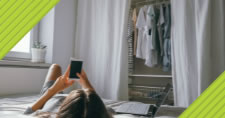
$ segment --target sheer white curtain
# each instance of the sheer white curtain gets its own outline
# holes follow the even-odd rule
[[[173,82],[174,86],[175,98],[175,104],[179,106],[187,106],[191,104],[220,74],[225,70],[225,0],[171,0],[172,12],[172,58],[174,78]]]
[[[84,67],[91,82],[100,96],[104,98],[118,100],[124,100],[128,99],[128,52],[126,36],[127,34],[127,25],[130,0],[78,0],[77,25],[76,33],[75,50],[75,57],[79,58],[84,60]]]

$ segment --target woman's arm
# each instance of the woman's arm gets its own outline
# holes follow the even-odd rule
[[[53,96],[59,92],[60,92],[72,85],[74,82],[74,80],[69,80],[69,77],[70,67],[69,65],[64,75],[59,77],[60,78],[57,78],[56,82],[41,96],[39,100],[37,100],[33,106],[30,108],[34,111],[35,111],[42,108],[47,101]]]
[[[83,69],[81,73],[77,73],[77,75],[80,79],[79,78],[79,82],[82,87],[82,89],[86,89],[90,90],[95,91],[93,87],[89,81],[86,74],[84,70]]]
[[[42,108],[44,105],[50,98],[56,94],[55,92],[49,89],[39,98],[40,99],[36,101],[35,104],[31,107],[32,111],[35,111]]]

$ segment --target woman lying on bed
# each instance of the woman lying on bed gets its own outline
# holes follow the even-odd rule
[[[75,81],[68,78],[70,70],[70,65],[67,69],[64,75],[61,75],[61,69],[59,65],[55,64],[53,64],[50,68],[46,78],[45,83],[42,89],[41,93],[41,97],[35,102],[33,106],[28,108],[25,112],[24,114],[33,114],[35,111],[35,115],[36,115],[42,118],[54,117],[59,118],[110,118],[112,117],[108,111],[107,111],[105,106],[101,99],[97,94],[92,86],[88,80],[86,75],[84,71],[83,71],[79,74],[78,72],[77,75],[80,79],[79,82],[83,89],[79,90],[75,90],[71,92],[66,97],[65,94],[59,94],[65,89],[72,85]]]

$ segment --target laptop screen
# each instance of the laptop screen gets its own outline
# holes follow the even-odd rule
[[[162,104],[164,103],[168,95],[170,90],[172,87],[172,85],[168,83],[165,88],[162,94],[159,99],[158,99],[156,103],[156,107],[154,108],[153,113],[152,112],[153,118],[157,113],[157,112]]]
[[[156,103],[156,107],[160,107],[160,105],[162,105],[165,101],[167,97],[172,86],[170,85],[172,84],[167,84],[165,88],[162,93],[162,94],[159,99],[158,99]]]

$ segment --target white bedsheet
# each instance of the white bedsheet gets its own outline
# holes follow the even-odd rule
[[[0,118],[15,118],[16,115],[16,118],[30,118],[33,116],[29,116],[23,115],[23,113],[27,107],[32,105],[40,96],[38,95],[28,95],[24,96],[16,96],[4,97],[0,97]],[[156,118],[171,118],[179,116],[179,114],[183,112],[184,110],[184,108],[169,106],[162,106],[159,111],[157,115],[158,116],[160,116]],[[117,101],[107,100],[103,99],[103,100],[107,107],[111,107],[111,108],[115,109],[120,105],[124,103],[126,103],[129,101]],[[116,115],[113,117],[118,118],[137,118],[137,117],[137,116],[125,114],[121,114],[123,115]],[[139,118],[145,118],[143,117],[138,117]]]
[[[19,96],[12,96],[4,97],[0,97],[0,118],[14,118],[16,116],[18,118],[25,118],[30,117],[28,118],[32,117],[30,116],[23,115],[23,113],[27,107],[32,105],[33,101],[34,102],[40,97],[37,95],[26,95],[25,97],[21,96],[17,97]]]

